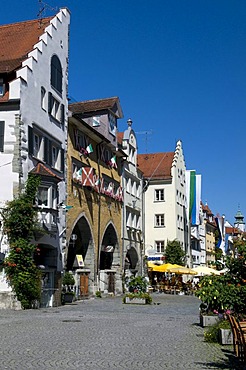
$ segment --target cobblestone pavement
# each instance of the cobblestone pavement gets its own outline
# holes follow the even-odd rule
[[[159,294],[153,293],[153,305],[127,305],[122,303],[122,297],[94,298],[55,308],[22,311],[0,310],[0,370],[55,369],[61,370],[70,369],[100,370],[117,369],[137,370],[142,369],[191,370],[214,369],[246,369],[237,362],[232,350],[232,346],[223,346],[204,342],[203,335],[204,329],[199,326],[199,306],[200,302],[195,296],[182,296]]]

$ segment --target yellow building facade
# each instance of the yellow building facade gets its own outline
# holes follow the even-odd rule
[[[92,293],[98,290],[111,293],[121,292],[122,286],[122,255],[121,230],[123,198],[121,184],[121,162],[123,155],[117,147],[117,119],[123,117],[118,98],[110,98],[72,104],[68,108],[71,111],[68,128],[67,175],[67,203],[66,207],[67,217],[67,246],[65,258],[66,270],[75,272],[79,277],[78,285],[80,289],[79,295]]]

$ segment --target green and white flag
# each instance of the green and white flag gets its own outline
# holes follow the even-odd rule
[[[112,167],[113,167],[117,168],[116,157],[117,156],[113,156],[111,159],[111,161]]]
[[[93,148],[91,144],[89,144],[86,148],[87,153],[89,154],[93,152]]]

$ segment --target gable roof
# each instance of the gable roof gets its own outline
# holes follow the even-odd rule
[[[43,18],[45,19],[27,21],[5,25],[0,26],[0,73],[9,73],[15,70],[21,66],[22,61],[26,59],[28,53],[32,50],[34,45],[39,41],[39,37],[44,33],[45,28],[49,25],[50,21],[53,17]]]
[[[123,139],[124,135],[124,132],[118,132],[117,135],[117,142],[120,144],[122,144]]]
[[[62,181],[62,178],[58,176],[52,171],[44,165],[42,163],[38,163],[30,172],[31,173],[42,176],[50,177],[59,182]]]
[[[169,179],[172,177],[171,172],[171,170],[173,162],[175,152],[167,152],[165,153],[142,154],[138,154],[137,157],[138,165],[141,171],[143,172],[144,178],[153,179]]]
[[[117,97],[110,97],[112,98],[107,98],[101,99],[91,100],[80,102],[69,104],[69,110],[70,110],[75,114],[82,114],[97,112],[97,111],[110,110],[116,112],[117,110],[118,114],[118,117],[122,119],[123,115],[120,105],[119,98]]]

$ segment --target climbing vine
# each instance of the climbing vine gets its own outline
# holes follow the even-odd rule
[[[21,303],[23,309],[32,308],[35,301],[40,301],[41,294],[40,275],[41,275],[40,271],[34,262],[34,256],[36,252],[36,246],[30,242],[33,239],[35,230],[37,230],[37,210],[34,206],[34,201],[40,182],[40,176],[29,174],[26,184],[24,193],[13,200],[8,202],[6,207],[2,210],[1,214],[3,221],[3,230],[8,239],[9,245],[9,252],[4,261],[4,267],[6,275],[10,285]]]

